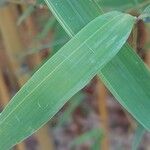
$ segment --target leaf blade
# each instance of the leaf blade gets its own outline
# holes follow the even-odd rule
[[[133,140],[132,146],[132,150],[137,150],[139,146],[143,136],[144,136],[144,135],[146,131],[144,127],[139,124],[138,124],[137,128],[135,132],[135,134]]]
[[[23,139],[30,135],[34,132],[56,114],[58,111],[67,101],[70,98],[81,89],[95,76],[98,69],[100,69],[116,55],[122,46],[126,41],[130,33],[135,21],[135,17],[125,14],[118,12],[111,12],[96,18],[91,22],[84,28],[73,38],[66,44],[44,65],[34,75],[23,87],[16,95],[6,107],[2,113],[0,117],[0,147],[4,150],[9,148]],[[102,37],[99,37],[101,33]]]
[[[147,95],[149,95],[150,87],[148,85],[146,89],[144,86],[145,83],[140,82],[140,83],[137,82],[141,80],[139,74],[143,74],[144,78],[148,81],[150,81],[150,79],[149,74],[150,74],[149,70],[135,52],[130,52],[133,51],[127,44],[122,49],[113,59],[112,62],[114,62],[114,65],[110,63],[108,65],[112,67],[105,66],[104,68],[108,69],[108,73],[101,71],[99,71],[98,75],[101,79],[102,73],[103,75],[102,81],[105,82],[107,88],[111,89],[115,89],[111,91],[114,96],[115,96],[118,101],[118,97],[119,99],[119,103],[121,103],[134,117],[134,118],[148,130],[150,130],[150,120],[147,114],[148,111],[150,113],[149,109],[147,107],[150,107],[149,97],[148,99]],[[127,94],[127,96],[128,97],[124,98],[125,96],[124,92],[122,95],[122,89],[115,86],[112,81],[114,77],[110,77],[110,73],[113,74],[115,73],[115,77],[117,83],[122,87],[126,88],[126,93],[130,93],[135,93],[135,86],[131,84],[134,80],[132,81],[130,77],[132,75],[137,81],[135,81],[138,85],[139,86],[144,88],[145,89],[145,94],[144,99],[143,98],[140,94],[141,88],[137,90],[135,95],[137,99],[132,99],[137,106],[142,106],[140,105],[146,106],[146,111],[144,111],[144,109],[139,108],[141,115],[138,114],[138,111],[135,111],[135,107],[132,111],[132,103],[129,102],[130,98],[129,94]],[[121,63],[127,66],[127,70],[129,69],[128,62],[128,57],[125,57],[126,53],[130,53],[131,56],[130,61],[134,62],[138,61],[143,71],[139,71],[138,75],[136,71],[134,72],[130,72],[133,74],[129,75],[131,74],[126,73],[126,78],[128,78],[129,77],[130,81],[126,82],[124,80],[124,74],[122,73],[117,73],[116,69],[117,70],[119,70],[118,63],[115,63],[115,59],[119,59]],[[78,30],[74,30],[75,25],[74,21],[68,20],[64,20],[65,24],[66,24],[70,27],[71,31],[69,35],[71,35],[72,38],[83,26],[83,25],[88,23],[88,21],[84,19],[84,23],[80,23],[80,27],[79,25]],[[67,12],[67,8],[62,10],[58,8],[62,7],[59,5],[52,4],[53,0],[45,0],[47,4],[52,5],[55,7],[52,11],[55,14],[56,11],[60,11],[61,15],[56,15],[57,19],[61,19],[62,20],[64,16]],[[97,13],[101,14],[104,12],[100,11],[97,12],[97,11],[96,7],[95,10],[93,14],[93,18],[92,17],[90,18],[89,16],[89,20],[95,19],[94,18],[98,15]],[[79,7],[75,5],[74,4],[75,9],[79,11],[82,6],[82,10],[84,7],[82,5],[88,6],[85,2],[84,4],[83,4]],[[88,17],[85,13],[81,13],[82,18],[87,17]],[[133,68],[137,68],[137,65],[134,63],[132,63]],[[115,66],[115,69],[110,72],[108,68],[112,68],[110,67],[114,68]],[[121,94],[121,98],[117,96],[116,92]],[[129,83],[132,88],[132,90],[128,88]],[[129,103],[125,103],[127,98]],[[120,60],[120,56],[125,56],[121,59]],[[117,82],[118,78],[121,82]],[[90,2],[94,2],[92,3],[95,4],[94,0]],[[63,27],[63,22],[60,22]],[[127,48],[126,52],[123,50]],[[64,4],[64,8],[65,6],[67,4]],[[109,84],[106,84],[107,81]],[[143,100],[141,103],[142,98]],[[93,9],[94,11],[94,6]]]
[[[150,95],[148,91],[149,91],[150,84],[146,81],[150,80],[150,74],[148,69],[142,61],[131,48],[131,47],[127,45],[127,46],[122,48],[122,49],[115,58],[113,58],[100,72],[99,70],[99,74],[107,87],[111,92],[117,99],[122,106],[125,107],[128,112],[138,121],[146,128],[149,129],[150,127],[150,123],[149,125],[150,120],[148,116],[145,114],[149,113],[149,109],[148,109],[150,105],[149,100]],[[111,75],[110,77],[110,73],[111,71]],[[140,73],[143,72],[145,73]]]

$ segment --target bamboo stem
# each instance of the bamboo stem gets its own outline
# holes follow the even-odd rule
[[[48,129],[49,129],[48,125],[46,124],[45,126],[38,130],[35,134],[36,137],[38,141],[40,146],[40,150],[53,150],[54,149],[51,137]]]
[[[24,147],[26,147],[24,142],[22,142],[22,143],[17,145],[15,148],[15,150],[26,150],[26,148]]]
[[[19,52],[20,54],[20,51],[23,51],[23,47],[21,39],[19,34],[18,29],[15,22],[15,18],[13,12],[12,13],[10,5],[6,5],[2,7],[0,7],[0,15],[1,23],[0,21],[2,36],[3,34],[4,43],[8,45],[5,45],[5,46],[9,52],[12,51],[13,51],[13,55],[17,58]],[[8,33],[10,34],[7,34]]]
[[[8,102],[10,98],[10,97],[6,84],[5,84],[3,75],[1,69],[0,71],[0,99],[1,101],[0,102],[3,108],[4,107],[5,107]]]
[[[101,149],[104,150],[109,150],[109,141],[108,134],[109,130],[108,123],[108,114],[106,102],[107,98],[107,91],[104,85],[100,80],[98,77],[97,86],[97,95],[99,106],[100,118],[102,125],[104,133],[104,138],[102,140],[101,145]]]
[[[15,19],[13,15],[13,12],[11,12],[11,8],[10,5],[5,5],[1,7],[0,8],[0,27],[4,43],[6,50],[6,54],[8,58],[9,62],[9,66],[8,66],[12,73],[14,77],[14,78],[18,78],[16,80],[18,85],[22,85],[23,84],[22,81],[21,76],[18,76],[18,73],[20,69],[18,62],[17,55],[18,57],[20,53],[23,49],[22,41],[21,41],[17,27],[15,23]]]

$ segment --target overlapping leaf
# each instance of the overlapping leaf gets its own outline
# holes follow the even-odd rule
[[[148,130],[150,130],[150,119],[148,115],[146,114],[150,114],[150,91],[150,73],[148,69],[142,61],[131,48],[127,45],[122,48],[122,49],[101,71],[100,69],[98,75],[103,78],[102,79],[105,83],[105,84],[112,93],[122,105],[124,107]],[[58,0],[45,0],[49,6],[51,10],[55,15],[64,28],[64,30],[67,26],[70,30],[66,30],[71,37],[72,37],[86,24],[91,20],[95,18],[98,14],[102,13],[101,9],[97,10],[96,6],[92,10],[92,15],[88,15],[89,11],[88,9],[84,9],[85,7],[89,8],[88,4],[91,3],[94,5],[96,3],[95,0],[90,1],[90,0],[86,3],[81,0],[77,0],[78,4],[79,5],[75,5],[73,1],[64,1],[66,2],[59,5]],[[68,14],[67,18],[71,17],[72,19],[73,20],[68,20],[65,16]],[[78,28],[75,29],[75,28],[77,21],[78,23]],[[72,8],[72,9],[68,11],[68,7]],[[80,12],[80,16],[78,16],[78,12]],[[84,18],[89,18],[85,20]]]
[[[97,1],[104,9],[109,10],[115,9],[116,10],[124,10],[131,9],[137,5],[142,3],[143,1],[143,3],[146,1],[142,0],[124,0],[126,1],[120,0],[112,0],[114,1],[110,0],[94,0]]]
[[[7,106],[2,113],[0,117],[0,148],[4,150],[8,150],[12,146],[33,133],[57,113],[59,110],[66,102],[70,98],[87,84],[96,74],[100,70],[115,56],[126,41],[135,22],[136,18],[127,14],[122,13],[118,12],[111,12],[98,17],[91,22],[84,28],[73,38],[64,46],[39,70],[35,74],[15,96]]]
[[[133,140],[132,146],[132,150],[137,150],[141,142],[142,138],[144,135],[144,134],[146,131],[143,126],[142,127],[139,123],[135,132],[135,134]]]
[[[35,10],[34,5],[31,5],[27,7],[23,13],[19,18],[17,24],[19,25],[27,19],[33,12]]]
[[[148,5],[144,10],[140,16],[139,15],[139,19],[142,19],[144,22],[149,23],[150,21],[150,5]]]

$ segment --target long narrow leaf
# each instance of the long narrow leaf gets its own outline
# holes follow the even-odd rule
[[[91,22],[84,28],[73,38],[55,55],[39,70],[33,76],[14,97],[1,114],[0,119],[0,148],[4,150],[8,150],[10,147],[19,142],[33,133],[57,113],[59,110],[66,102],[70,98],[87,84],[96,74],[100,70],[115,56],[126,41],[135,22],[136,18],[127,14],[122,13],[118,12],[111,12],[98,17]]]
[[[122,49],[103,69],[104,70],[99,70],[99,71],[98,75],[103,78],[102,79],[105,84],[112,93],[122,105],[124,107],[134,116],[136,120],[140,122],[147,130],[150,130],[150,119],[148,114],[150,114],[150,91],[150,73],[148,69],[142,61],[132,49],[127,45],[125,45]],[[97,15],[102,13],[102,11],[97,11],[97,7],[96,6],[92,8],[92,15],[88,15],[90,9],[89,3],[93,3],[91,4],[90,4],[92,7],[96,3],[95,0],[87,0],[87,4],[86,2],[81,0],[77,0],[78,4],[79,5],[75,5],[73,1],[64,1],[66,2],[59,5],[58,0],[45,0],[51,10],[57,18],[57,20],[61,23],[65,30],[67,26],[70,30],[66,30],[71,37],[73,37],[77,32],[81,30],[83,26],[96,17]],[[67,13],[69,15],[66,17],[70,17],[73,19],[71,20],[67,20],[65,16],[66,16]],[[68,12],[68,7],[72,8],[72,12]],[[78,28],[76,27],[76,23],[78,23]],[[80,12],[80,16],[78,16],[78,12]],[[87,20],[83,19],[87,17],[88,19]],[[83,12],[79,10],[84,10],[84,12]],[[87,9],[83,8],[87,7]],[[71,15],[74,14],[74,16]]]
[[[21,23],[25,21],[33,12],[35,10],[34,5],[29,5],[23,13],[19,18],[17,22],[17,25],[21,25]]]
[[[57,18],[58,20],[61,24],[65,30],[70,36],[74,36],[74,33],[76,33],[80,31],[84,26],[96,17],[99,16],[99,12],[101,11],[96,2],[88,0],[86,2],[82,0],[73,0],[71,1],[67,0],[63,1],[57,0],[45,0],[45,1],[51,10]]]
[[[68,122],[68,120],[72,118],[71,116],[72,114],[79,105],[79,103],[80,105],[85,95],[81,92],[79,92],[73,96],[70,100],[69,106],[67,108],[62,114],[62,115],[59,116],[58,119],[59,120],[56,127],[59,127],[63,125],[67,122]]]
[[[144,127],[139,124],[138,124],[134,137],[132,145],[132,150],[137,150],[141,142],[143,136],[146,131]]]
[[[73,149],[74,146],[77,146],[82,144],[90,140],[94,141],[94,142],[98,140],[100,141],[103,137],[103,134],[100,128],[97,128],[93,129],[83,134],[82,134],[70,143],[70,149]]]
[[[150,100],[149,102],[150,94],[149,92],[150,88],[150,79],[150,75],[149,71],[145,65],[142,61],[135,53],[131,48],[129,45],[124,46],[118,54],[118,55],[109,62],[99,73],[102,79],[105,83],[105,84],[112,93],[127,111],[131,113],[145,128],[150,129],[150,120],[148,115],[146,115],[150,113]]]

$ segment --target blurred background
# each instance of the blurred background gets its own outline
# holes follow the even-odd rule
[[[43,127],[33,135],[12,149],[16,150],[101,150],[130,150],[137,125],[135,121],[117,102],[108,90],[107,90],[98,77],[94,77],[92,81],[82,90],[70,99],[70,101]],[[41,0],[34,1],[34,0],[25,1],[21,0],[1,0],[0,3],[0,107],[1,111],[15,94],[32,75],[35,71],[51,57],[70,39],[49,10],[45,3]],[[141,58],[150,66],[150,54],[149,50],[150,44],[149,36],[150,28],[149,24],[145,25],[141,20],[136,25],[129,39],[129,43],[134,47]],[[121,10],[132,14],[138,16],[141,10],[150,3],[149,1],[143,0],[135,1],[129,0],[123,1],[113,0],[99,0],[98,2],[106,12],[112,10]],[[150,134],[146,133],[142,141],[139,150],[150,150]]]

